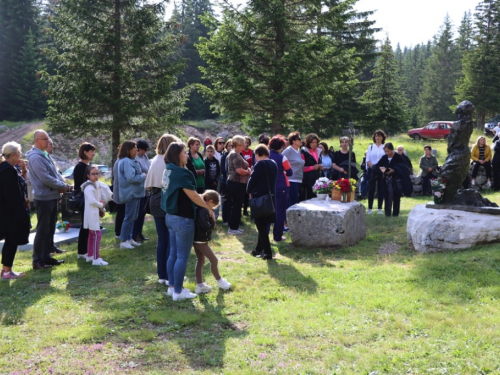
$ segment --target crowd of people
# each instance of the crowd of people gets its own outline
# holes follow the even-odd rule
[[[153,160],[148,158],[149,145],[145,140],[123,142],[118,148],[118,159],[113,168],[112,197],[116,211],[115,234],[121,249],[134,249],[148,240],[142,233],[146,213],[153,216],[158,237],[156,246],[158,283],[168,285],[168,294],[175,301],[194,297],[213,288],[203,280],[203,267],[207,258],[218,287],[226,291],[231,285],[219,272],[217,257],[210,246],[211,234],[218,216],[222,216],[222,224],[228,227],[227,234],[237,236],[244,233],[242,215],[252,215],[258,234],[252,256],[264,259],[273,259],[269,236],[271,229],[274,242],[286,241],[286,211],[291,205],[315,197],[313,186],[320,176],[335,179],[349,177],[359,179],[355,152],[349,152],[350,138],[341,136],[337,152],[313,132],[303,138],[299,132],[292,132],[286,137],[261,135],[254,150],[251,138],[237,135],[226,140],[221,137],[203,140],[191,137],[184,143],[173,134],[163,134],[158,141]],[[82,196],[82,225],[78,240],[78,257],[98,266],[109,265],[100,256],[101,225],[99,221],[105,214],[106,203],[111,199],[109,188],[99,181],[99,169],[91,163],[96,155],[96,147],[88,142],[81,143],[78,151],[79,161],[74,170],[74,187],[67,184],[50,155],[53,144],[44,130],[34,132],[34,145],[26,155],[28,160],[23,162],[20,144],[8,142],[2,148],[3,161],[0,165],[0,202],[8,214],[0,216],[0,239],[5,239],[2,255],[2,280],[15,279],[25,275],[12,270],[17,245],[27,244],[30,227],[30,203],[28,198],[27,167],[38,220],[33,253],[33,269],[40,269],[56,266],[64,262],[53,257],[50,253],[63,253],[53,243],[57,217],[57,206],[62,194],[74,190],[73,194]],[[376,191],[378,214],[399,216],[401,197],[411,188],[409,178],[414,168],[402,145],[395,148],[382,130],[377,130],[361,164],[363,175],[361,189],[368,197],[368,214],[372,214]],[[484,137],[479,137],[472,150],[472,160],[476,163],[472,175],[473,186],[479,165],[485,168],[489,185],[492,171],[498,173],[491,167],[492,153]],[[425,195],[430,191],[429,180],[438,176],[438,162],[427,144],[419,162]],[[196,286],[194,293],[183,286],[191,247],[195,249],[197,259],[195,272]],[[273,213],[257,217],[249,208],[252,202],[268,194],[272,199]]]

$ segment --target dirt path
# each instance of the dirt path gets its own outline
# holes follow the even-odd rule
[[[0,134],[0,146],[7,142],[14,141],[20,143],[26,134],[30,133],[39,128],[43,125],[43,122],[38,122],[36,123],[28,123],[8,130]],[[25,152],[28,150],[22,150]]]

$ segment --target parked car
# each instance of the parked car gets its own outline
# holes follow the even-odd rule
[[[408,131],[407,135],[415,140],[426,139],[446,139],[450,133],[453,121],[433,121],[424,127],[420,128],[412,129]]]
[[[99,169],[100,175],[105,177],[105,179],[110,179],[111,177],[112,171],[110,167],[106,165],[94,165]],[[62,176],[66,179],[74,179],[74,166],[65,170],[62,174]]]
[[[496,115],[496,116],[486,122],[484,128],[484,134],[488,136],[494,136],[493,130],[497,125],[500,121],[500,115]]]

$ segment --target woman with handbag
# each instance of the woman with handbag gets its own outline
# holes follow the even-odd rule
[[[165,159],[165,155],[170,144],[174,142],[182,142],[176,136],[169,134],[163,134],[159,140],[156,149],[156,156],[151,160],[151,164],[145,182],[145,187],[149,195],[147,203],[149,206],[149,210],[154,219],[158,237],[156,250],[157,256],[157,263],[158,283],[168,285],[167,261],[169,254],[169,232],[165,220],[166,212],[161,209],[161,189],[162,179],[166,164]]]
[[[247,185],[247,191],[251,196],[251,213],[256,225],[258,232],[258,241],[255,250],[251,251],[251,255],[264,259],[272,259],[272,254],[268,232],[268,224],[275,222],[276,214],[275,208],[276,206],[276,201],[275,197],[278,168],[274,160],[269,159],[270,154],[266,145],[260,144],[255,148],[254,152],[257,163],[255,165]],[[261,201],[262,212],[253,204],[256,199]],[[274,207],[274,212],[271,211]]]
[[[79,159],[80,159],[73,172],[74,180],[74,196],[82,195],[81,201],[84,202],[83,193],[81,186],[87,179],[87,168],[91,163],[96,153],[96,149],[94,145],[88,142],[85,142],[80,145],[78,153]],[[85,204],[81,208],[81,222],[82,224],[79,232],[78,241],[77,259],[81,258],[83,259],[87,259],[87,246],[89,234],[89,229],[84,227],[84,218]]]

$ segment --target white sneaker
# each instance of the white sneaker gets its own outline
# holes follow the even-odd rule
[[[106,266],[110,263],[104,261],[102,258],[100,258],[93,260],[92,263],[93,266]]]
[[[183,289],[181,293],[176,293],[174,292],[172,297],[173,301],[178,301],[186,299],[191,299],[197,297],[197,295],[190,292],[189,289]]]
[[[472,180],[471,184],[472,186],[476,186],[476,181],[474,180]]]
[[[120,239],[120,236],[115,235],[115,239]]]
[[[237,230],[228,229],[228,234],[237,235],[239,235],[243,233],[242,231],[241,233],[241,231],[237,229]]]
[[[168,287],[167,294],[168,296],[172,297],[174,292],[174,288]]]
[[[242,235],[244,232],[245,231],[239,228],[236,230],[239,231]]]
[[[85,254],[78,254],[77,257],[77,259],[83,259],[87,260],[87,255]]]
[[[371,215],[372,213],[372,209],[368,209],[367,214],[367,215]]]
[[[138,246],[137,247],[142,245],[142,244],[137,242],[132,239],[128,240],[128,243],[134,246]]]
[[[120,248],[123,249],[134,249],[134,245],[133,247],[129,242],[121,242],[120,244]]]
[[[164,279],[158,279],[158,282],[159,284],[168,285],[168,280]]]
[[[376,212],[380,215],[383,215],[384,213],[382,209],[378,209],[378,212]]]
[[[223,278],[221,278],[221,279],[217,281],[218,287],[224,290],[227,290],[231,288],[232,284],[228,282]]]
[[[86,261],[87,262],[92,262],[94,260],[93,257],[91,257],[87,256]]]
[[[195,291],[196,294],[205,293],[207,293],[211,291],[212,289],[212,287],[211,287],[205,283],[203,283],[201,284],[196,286]]]

